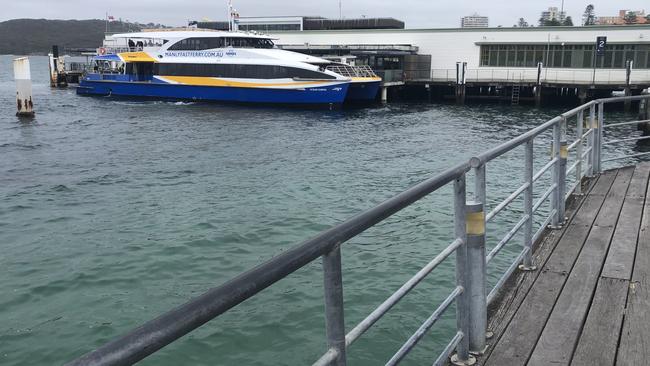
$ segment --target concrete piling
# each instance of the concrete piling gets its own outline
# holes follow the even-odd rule
[[[30,117],[34,116],[32,94],[31,76],[29,59],[25,56],[20,58],[14,59],[13,66],[14,64],[14,78],[16,82],[16,95],[17,111],[16,115],[20,117]]]

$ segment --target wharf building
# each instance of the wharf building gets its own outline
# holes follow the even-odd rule
[[[345,19],[330,19],[322,17],[308,16],[271,16],[269,17],[240,17],[236,19],[237,27],[239,31],[251,31],[267,33],[278,31],[332,30],[351,29],[405,29],[405,22],[392,18],[367,18]],[[230,24],[226,21],[191,21],[188,25],[199,28],[228,31]]]
[[[609,95],[617,89],[629,94],[637,94],[650,86],[650,26],[638,25],[620,26],[501,28],[413,29],[354,29],[283,31],[270,32],[280,48],[323,57],[351,58],[357,65],[369,65],[381,75],[387,85],[401,85],[391,90],[391,94],[424,96],[428,98],[473,98],[503,100],[518,104],[520,100],[540,103],[542,99],[556,99],[578,101]],[[603,36],[607,37],[606,46],[597,52],[596,39]],[[461,96],[457,90],[462,85]]]

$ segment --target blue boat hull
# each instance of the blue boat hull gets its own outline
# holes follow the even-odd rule
[[[347,94],[349,83],[343,83],[327,86],[309,87],[302,89],[286,89],[235,87],[203,86],[149,82],[141,82],[110,80],[94,80],[82,79],[76,92],[81,95],[91,95],[150,98],[201,101],[237,102],[250,103],[305,104],[315,105],[320,104],[339,104],[343,103]]]
[[[373,82],[356,82],[351,83],[346,97],[346,101],[372,101],[376,99],[380,86],[380,81],[375,81]]]

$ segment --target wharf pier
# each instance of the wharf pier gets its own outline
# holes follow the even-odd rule
[[[488,328],[494,333],[484,355],[478,356],[478,364],[485,365],[645,365],[650,355],[650,267],[650,202],[648,198],[648,180],[650,173],[650,164],[642,163],[637,165],[608,171],[585,182],[586,194],[573,202],[567,223],[562,230],[547,236],[533,256],[532,262],[539,270],[518,273],[509,280],[509,290],[505,291],[491,312]]]
[[[603,156],[603,146],[635,144],[649,138],[628,127],[650,122],[646,119],[608,122],[604,109],[615,104],[636,102],[647,107],[650,95],[593,100],[560,115],[516,137],[445,170],[319,234],[113,340],[71,361],[68,365],[128,365],[136,363],[214,319],[313,262],[322,262],[325,332],[321,357],[314,355],[314,365],[346,365],[351,347],[444,262],[453,266],[455,275],[451,282],[437,285],[435,292],[442,301],[431,305],[428,318],[392,351],[392,357],[371,362],[399,365],[446,314],[455,326],[445,335],[444,345],[426,362],[438,366],[450,363],[462,365],[645,365],[650,356],[648,318],[650,303],[648,293],[650,266],[650,203],[647,199],[650,165],[638,159],[650,155],[647,150],[613,156]],[[428,263],[397,289],[382,288],[387,298],[357,324],[345,324],[342,248],[351,239],[416,202],[434,193],[445,195],[452,203],[445,221],[453,220],[449,242],[438,243]],[[520,171],[520,181],[507,183],[516,186],[506,198],[491,196],[504,182],[487,174],[497,159]],[[495,284],[488,280],[488,271],[497,257],[509,264],[498,271]],[[495,218],[509,211],[506,230],[496,230]],[[610,131],[624,127],[624,138],[613,139]],[[615,163],[622,160],[636,165],[616,167]],[[605,164],[615,169],[604,170]]]
[[[608,97],[616,90],[627,96],[639,95],[650,86],[650,72],[644,70],[632,69],[632,63],[628,62],[624,70],[584,70],[546,69],[541,62],[537,69],[505,68],[466,69],[466,63],[458,63],[457,69],[444,69],[432,70],[428,78],[407,79],[402,86],[415,88],[416,94],[427,95],[428,99],[455,100],[459,104],[464,104],[466,100],[490,100],[506,102],[516,106],[521,102],[533,103],[539,107],[545,101],[571,101],[582,105],[589,100]]]

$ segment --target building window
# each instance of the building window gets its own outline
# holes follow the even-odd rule
[[[634,60],[633,69],[650,69],[650,45],[627,44],[619,45],[609,45],[603,56],[594,56],[594,45],[590,44],[574,45],[555,45],[482,45],[480,49],[480,66],[497,67],[523,67],[534,68],[540,61],[551,68],[594,68],[594,60],[597,68],[625,69],[627,60]]]

